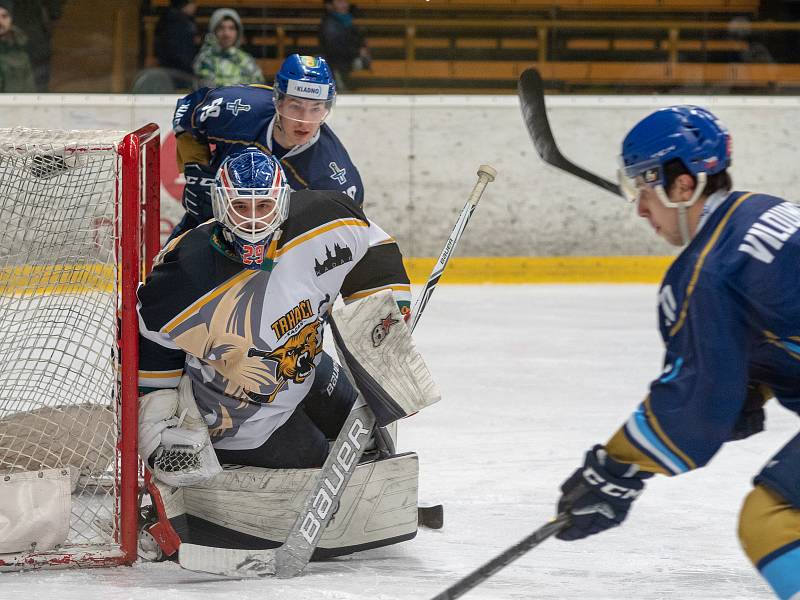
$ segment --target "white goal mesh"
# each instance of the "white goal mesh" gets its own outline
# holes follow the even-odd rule
[[[120,311],[121,218],[120,191],[124,184],[119,147],[125,132],[101,131],[49,131],[16,128],[0,130],[0,344],[0,478],[27,471],[69,469],[73,488],[70,533],[60,551],[112,551],[119,541],[118,456],[120,388],[118,326]],[[15,562],[4,559],[0,554],[0,567]],[[35,553],[39,548],[23,549]]]

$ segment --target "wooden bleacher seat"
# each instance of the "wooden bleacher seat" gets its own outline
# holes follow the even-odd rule
[[[767,85],[773,83],[785,85],[800,85],[800,65],[774,64],[681,63],[672,68],[668,63],[654,62],[572,62],[564,61],[541,64],[504,61],[420,61],[410,64],[399,61],[374,61],[372,71],[356,71],[351,76],[358,81],[380,78],[402,78],[416,80],[439,80],[444,79],[467,80],[482,79],[515,82],[524,69],[533,66],[538,67],[544,78],[574,84],[599,84],[636,85],[648,84],[668,86],[688,85],[702,83],[736,86]]]
[[[448,11],[513,11],[517,12],[556,9],[571,11],[617,12],[622,11],[691,13],[702,12],[717,13],[758,14],[759,0],[504,0],[438,0],[431,2],[424,0],[360,0],[356,3],[362,12],[378,10],[385,11],[389,10],[415,12]],[[230,0],[225,2],[224,6],[239,10],[246,9],[267,9],[287,11],[322,11],[321,1],[315,0]],[[222,6],[218,0],[196,0],[199,7],[213,9]],[[167,7],[170,0],[152,0],[151,5],[160,8]]]
[[[366,16],[355,21],[362,27],[374,57],[371,70],[352,73],[354,91],[379,92],[496,91],[513,93],[518,75],[528,66],[537,65],[546,78],[564,87],[687,87],[704,85],[761,87],[777,85],[800,85],[797,65],[762,65],[719,62],[750,49],[748,39],[731,37],[725,11],[741,14],[758,8],[754,0],[560,0],[437,0],[438,13],[426,13],[422,1],[364,0],[357,2]],[[322,7],[319,1],[230,0],[226,5],[241,10],[249,44],[269,80],[289,52],[319,53],[317,33]],[[518,9],[544,6],[601,13],[593,15],[583,11],[578,18],[536,18]],[[383,9],[402,6],[409,9],[398,12],[399,17],[371,17],[366,9],[379,6]],[[754,22],[753,32],[800,28],[778,23]],[[659,18],[630,18],[632,12],[650,10],[657,3]],[[157,15],[144,16],[149,50]],[[314,7],[313,16],[285,16],[289,10]],[[483,12],[499,5],[516,10],[514,14]],[[720,13],[716,20],[696,17],[697,11]],[[217,8],[218,2],[197,0],[202,9]],[[613,19],[608,12],[617,8],[629,18]],[[202,28],[207,23],[209,10],[197,18]],[[153,0],[154,7],[166,6],[169,0]],[[672,18],[671,13],[682,13],[683,19]],[[441,9],[452,8],[452,15]]]
[[[566,41],[566,46],[568,50],[599,51],[653,51],[658,50],[665,51],[669,49],[669,40],[643,39],[580,38],[573,38]],[[711,40],[700,39],[696,40],[678,40],[675,45],[679,51],[711,52],[742,52],[747,50],[750,44],[745,40]]]

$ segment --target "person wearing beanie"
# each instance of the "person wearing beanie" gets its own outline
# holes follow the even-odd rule
[[[33,72],[28,54],[26,50],[27,37],[20,29],[13,24],[13,0],[0,0],[0,93],[31,93],[36,91],[33,76]]]
[[[200,81],[200,86],[217,87],[239,84],[264,83],[265,81],[262,71],[253,57],[240,48],[243,36],[243,27],[238,13],[234,9],[223,8],[216,11],[210,16],[208,33],[203,45],[194,61],[194,72]]]

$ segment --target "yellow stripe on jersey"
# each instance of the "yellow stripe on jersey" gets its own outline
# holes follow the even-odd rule
[[[758,484],[746,498],[740,513],[738,532],[744,551],[754,565],[758,565],[762,559],[779,549],[800,540],[800,509],[795,508],[776,492]]]
[[[164,389],[173,388],[178,386],[184,371],[180,370],[165,371],[161,372],[140,370],[138,373],[138,383],[139,387],[149,388]]]
[[[644,402],[645,412],[648,423],[660,440],[692,470],[697,468],[696,463],[677,447],[666,434],[661,427],[651,408],[651,398],[649,393]]]
[[[627,464],[635,464],[639,466],[641,470],[649,472],[663,474],[668,476],[672,474],[646,454],[644,453],[631,443],[625,432],[625,428],[621,426],[605,445],[606,450],[613,459],[619,462]]]
[[[764,330],[763,332],[767,342],[779,348],[787,353],[795,359],[800,361],[800,354],[799,354],[788,347],[781,340],[777,335],[770,331]],[[796,336],[792,336],[787,338],[800,345],[800,339]]]
[[[330,222],[309,231],[293,239],[277,251],[275,256],[278,258],[295,247],[307,241],[334,229],[347,226],[354,227],[369,227],[368,223],[360,219],[354,218],[342,219]]]
[[[195,314],[204,306],[217,297],[225,293],[233,287],[259,273],[259,271],[251,270],[244,270],[239,273],[221,285],[207,293],[184,310],[162,327],[161,333],[169,333],[186,319]]]
[[[294,177],[299,183],[307,188],[310,187],[308,183],[299,173],[295,167],[285,159],[280,159],[280,163],[285,169],[289,170]]]
[[[343,298],[344,302],[348,302],[366,297],[387,289],[396,294],[408,294],[410,298],[411,289],[409,284],[393,284],[356,292],[349,296]]]
[[[161,371],[153,371],[139,370],[138,372],[140,377],[144,377],[149,379],[154,378],[167,378],[180,377],[183,373],[183,369],[177,369],[179,370]]]
[[[372,244],[371,248],[372,247],[383,245],[396,243],[395,239],[391,237],[388,237],[387,239],[379,241],[379,242]]]
[[[719,222],[710,238],[701,252],[695,265],[692,276],[687,288],[681,309],[679,318],[668,333],[671,338],[683,327],[688,309],[688,304],[697,282],[702,267],[707,256],[712,250],[728,221],[736,209],[748,198],[754,193],[750,192],[745,194],[738,198]]]

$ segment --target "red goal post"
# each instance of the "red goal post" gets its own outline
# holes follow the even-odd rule
[[[137,455],[138,395],[138,327],[136,289],[160,248],[160,137],[157,125],[149,124],[133,132],[0,129],[0,299],[0,512],[17,524],[0,530],[0,570],[129,564],[136,560],[141,469]],[[42,499],[61,498],[42,518],[43,534],[35,529],[39,513],[20,499],[33,494]]]

